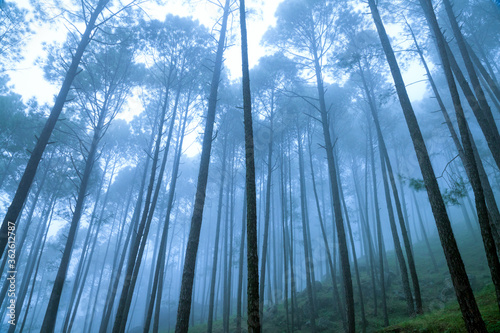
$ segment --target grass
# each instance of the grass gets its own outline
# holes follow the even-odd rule
[[[403,294],[395,254],[391,251],[387,253],[389,280],[386,294],[389,320],[391,326],[384,328],[380,299],[377,307],[378,315],[374,316],[375,305],[372,296],[370,275],[364,259],[359,260],[360,275],[366,314],[366,332],[466,332],[463,320],[454,293],[443,252],[437,236],[429,241],[439,269],[434,270],[430,260],[428,249],[423,242],[416,242],[413,248],[424,307],[424,314],[414,318],[409,318],[406,312],[406,304]],[[493,288],[480,235],[475,235],[458,228],[455,232],[463,260],[481,312],[486,323],[489,332],[500,332],[500,315]],[[325,279],[317,293],[318,315],[316,322],[319,332],[342,332],[343,330],[339,314],[333,311],[333,289],[329,279]],[[263,331],[275,333],[286,332],[286,314],[283,302],[275,306],[265,309]],[[297,315],[299,324],[293,331],[297,333],[310,332],[308,297],[305,290],[297,294]],[[361,323],[359,291],[353,274],[357,330],[361,331]],[[206,332],[206,323],[191,327],[189,333],[199,333]],[[222,320],[214,321],[213,332],[222,332]],[[233,315],[230,319],[230,332],[235,332],[235,318]],[[242,318],[243,331],[246,332],[246,318]]]
[[[438,333],[451,332],[456,333],[467,332],[457,302],[446,305],[443,309],[434,311],[386,328],[382,332],[419,332]],[[475,297],[484,320],[487,326],[488,332],[500,332],[500,320],[499,309],[496,300],[494,288],[492,283],[482,289]]]

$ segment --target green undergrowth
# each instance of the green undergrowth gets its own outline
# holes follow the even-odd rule
[[[442,310],[437,310],[400,323],[386,328],[382,332],[427,332],[431,333],[452,332],[454,333],[467,332],[457,302],[452,302],[446,305]],[[499,309],[496,300],[494,288],[492,283],[482,289],[479,293],[476,293],[476,298],[480,311],[487,326],[488,332],[500,332],[500,320]]]
[[[435,269],[424,241],[415,240],[413,250],[421,291],[424,314],[413,318],[408,316],[395,255],[392,250],[387,253],[388,268],[386,272],[386,290],[388,315],[390,326],[384,328],[379,286],[377,281],[377,307],[374,303],[370,271],[365,258],[360,258],[358,263],[366,316],[366,332],[465,332],[464,323],[460,313],[444,256],[438,237],[434,235],[430,240],[437,265]],[[457,228],[456,233],[457,242],[478,303],[489,332],[500,332],[500,313],[495,300],[495,296],[479,232],[473,233]],[[317,300],[318,306],[316,324],[318,332],[343,332],[342,322],[338,311],[334,311],[333,290],[330,277],[326,276],[320,282],[316,282]],[[290,332],[291,315],[287,320],[284,302],[265,307],[263,326],[263,332],[270,332],[274,333],[287,332],[287,321]],[[295,314],[296,325],[294,329],[295,333],[311,332],[309,317],[309,303],[306,291],[297,292],[297,310]],[[351,262],[352,275],[355,299],[356,319],[356,331],[361,332],[362,325],[359,289],[355,279],[354,268]],[[206,323],[196,325],[190,328],[189,333],[199,333],[206,332]],[[222,332],[222,314],[214,324],[213,332]],[[230,332],[235,332],[235,316],[230,317]],[[246,332],[246,318],[242,318],[243,332]],[[290,310],[290,300],[288,306]]]

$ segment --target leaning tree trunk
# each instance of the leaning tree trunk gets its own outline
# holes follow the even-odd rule
[[[219,39],[210,91],[202,149],[194,207],[191,222],[191,227],[186,252],[181,285],[175,332],[180,333],[187,332],[189,327],[189,320],[191,305],[195,266],[201,228],[208,176],[210,158],[213,136],[213,129],[214,125],[217,100],[217,95],[221,72],[226,35],[226,31],[229,12],[229,0],[226,0]]]
[[[475,159],[471,141],[469,128],[467,123],[451,68],[445,46],[446,41],[441,33],[436,17],[432,8],[432,4],[430,0],[419,0],[425,12],[428,22],[434,32],[448,85],[455,109],[458,124],[463,146],[465,161],[464,166],[468,171],[475,198],[475,203],[486,255],[497,297],[497,305],[500,310],[500,265],[495,244],[492,233],[486,203],[478,169]],[[445,5],[451,10],[450,4],[445,0]]]
[[[7,243],[7,227],[11,224],[16,222],[26,199],[37,170],[38,166],[53,130],[65,103],[74,78],[78,73],[78,68],[85,49],[92,39],[96,21],[109,0],[99,0],[94,10],[90,16],[84,32],[73,57],[60,90],[56,98],[55,103],[34,148],[10,206],[9,207],[0,229],[0,258],[2,257]]]
[[[454,36],[456,40],[473,88],[482,112],[488,122],[491,129],[492,137],[488,137],[487,141],[498,168],[500,168],[500,136],[490,108],[487,101],[470,57],[464,37],[461,31],[453,11],[452,5],[449,0],[443,0],[445,8]],[[433,6],[431,2],[429,6]]]
[[[473,138],[471,134],[469,134],[474,154],[482,184],[486,201],[491,219],[492,230],[497,249],[498,250],[500,246],[500,238],[499,234],[500,226],[500,212],[497,205],[491,185],[478,152]],[[464,166],[466,163],[464,150],[453,125],[447,110],[442,99],[432,76],[428,67],[422,51],[410,26],[408,25],[411,34],[416,48],[427,75],[430,84],[440,108],[451,136]],[[469,170],[465,169],[465,170],[470,180]]]
[[[479,59],[468,43],[466,43],[468,52],[474,64],[480,72],[486,82],[492,91],[493,94],[499,103],[500,103],[500,89],[498,86],[496,81],[492,78],[484,67]]]
[[[91,145],[89,149],[89,153],[86,159],[85,167],[82,178],[74,211],[63,254],[53,287],[41,329],[44,332],[52,332],[54,331],[60,299],[67,272],[79,222],[82,215],[90,177],[96,159],[97,149],[101,136],[105,118],[106,111],[102,109],[98,123],[95,129]]]
[[[308,300],[308,310],[310,318],[311,332],[316,332],[316,325],[315,321],[316,317],[316,313],[315,304],[313,296],[312,284],[315,281],[311,281],[311,267],[310,263],[313,259],[307,238],[307,228],[306,224],[309,222],[305,205],[306,196],[304,168],[302,145],[302,138],[299,130],[297,127],[298,154],[299,156],[299,180],[300,186],[301,208],[301,217],[303,236],[304,251],[306,271],[306,285]]]
[[[499,158],[500,152],[500,137],[494,119],[486,114],[482,108],[478,100],[475,96],[468,82],[458,64],[447,42],[444,46],[447,52],[450,65],[454,75],[461,88],[468,103],[473,112],[485,138],[491,153],[494,158],[498,168],[500,168]]]
[[[429,198],[441,242],[445,255],[457,297],[467,329],[470,331],[479,331],[486,332],[486,328],[476,303],[464,265],[457,245],[446,209],[422,135],[414,112],[394,53],[378,10],[375,0],[369,0],[369,4],[382,46],[392,73],[399,99],[410,133]]]

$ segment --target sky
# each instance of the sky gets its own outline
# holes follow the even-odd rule
[[[58,91],[58,86],[51,84],[44,79],[42,69],[35,63],[37,58],[45,56],[42,47],[43,43],[49,43],[55,41],[60,42],[64,41],[67,29],[63,26],[56,28],[47,24],[37,23],[33,29],[34,33],[28,37],[26,50],[24,57],[10,73],[11,79],[10,83],[14,86],[14,90],[23,96],[24,100],[34,97],[41,103],[51,104]],[[169,0],[167,5],[160,5],[153,1],[148,1],[141,5],[146,14],[153,19],[163,20],[167,13],[183,16],[191,16],[210,29],[212,28],[219,15],[215,5],[203,0],[188,2],[184,0]],[[248,22],[248,28],[249,59],[251,68],[257,64],[259,58],[266,53],[259,41],[269,26],[275,24],[274,12],[281,0],[266,1],[265,10],[249,15]],[[236,79],[240,77],[241,67],[241,61],[240,48],[235,45],[227,49],[225,56],[226,60],[225,65],[229,70],[231,79]],[[236,12],[230,23],[236,32],[239,32],[239,18]],[[18,5],[25,8],[31,8],[28,0],[19,0]],[[261,1],[253,1],[253,8],[259,5]],[[253,9],[251,3],[249,9]]]
[[[33,29],[34,33],[29,37],[23,59],[10,74],[14,91],[22,95],[25,102],[35,96],[40,104],[52,104],[59,88],[58,84],[51,84],[44,79],[42,68],[36,64],[36,60],[45,56],[42,47],[43,43],[64,42],[67,30],[61,23],[55,26],[44,23],[38,23]],[[262,37],[269,27],[275,25],[276,19],[274,14],[278,6],[284,0],[256,0],[247,2],[247,22],[250,68],[258,64],[258,59],[269,52],[261,44]],[[161,5],[156,1],[146,1],[141,6],[145,13],[153,19],[163,20],[167,13],[183,16],[191,16],[210,29],[214,29],[214,23],[221,16],[217,6],[206,0],[168,0],[166,5]],[[420,100],[426,92],[426,86],[425,82],[413,83],[425,79],[424,72],[419,63],[415,60],[403,74],[411,100]],[[231,80],[236,80],[241,77],[241,58],[239,45],[232,45],[225,52],[225,66],[229,71]],[[117,117],[130,121],[134,115],[141,112],[142,108],[137,97],[132,96],[125,106],[126,110]],[[189,157],[199,153],[201,147],[194,142],[201,129],[192,131],[186,138],[186,143],[190,143],[186,153]],[[236,10],[229,20],[229,24],[235,34],[239,34],[239,17]],[[387,25],[388,31],[392,36],[396,36],[403,30],[394,25]],[[19,0],[18,3],[20,7],[30,8],[29,0]]]

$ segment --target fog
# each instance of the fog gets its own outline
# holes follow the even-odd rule
[[[39,3],[0,2],[0,214],[3,219],[0,235],[0,332],[307,332],[446,331],[493,332],[500,322],[500,213],[498,207],[500,183],[499,87],[500,11],[499,1],[367,1],[284,0],[278,3],[217,1],[165,2],[99,0],[78,2],[69,0]]]

